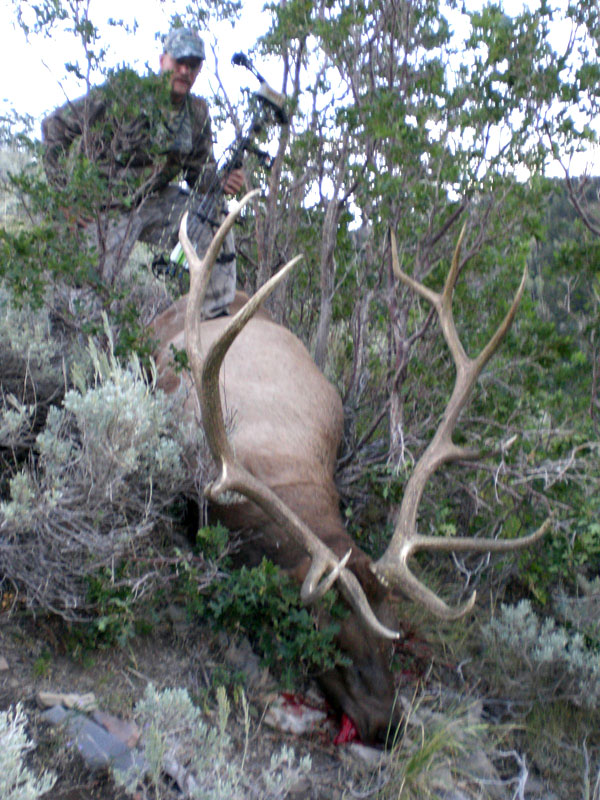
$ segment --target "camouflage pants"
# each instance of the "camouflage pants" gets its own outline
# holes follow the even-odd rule
[[[90,225],[86,233],[98,250],[102,277],[107,283],[112,283],[126,264],[137,241],[141,241],[160,248],[164,252],[169,253],[177,243],[180,221],[185,211],[189,211],[187,227],[188,235],[199,256],[203,257],[215,232],[214,225],[198,216],[197,209],[200,197],[188,194],[175,185],[169,185],[159,193],[149,197],[137,208],[108,219],[101,237]],[[211,276],[202,310],[204,318],[211,318],[226,312],[235,295],[236,277],[235,245],[232,231],[226,240]]]

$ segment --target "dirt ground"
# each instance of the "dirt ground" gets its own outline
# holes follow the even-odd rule
[[[36,744],[31,764],[36,774],[47,768],[59,777],[48,796],[54,800],[121,800],[129,796],[115,785],[108,771],[92,772],[75,750],[66,746],[63,734],[40,720],[39,691],[50,691],[84,694],[93,691],[101,709],[125,720],[132,719],[134,706],[150,682],[157,688],[186,688],[194,700],[210,716],[215,714],[215,681],[228,674],[239,673],[239,649],[224,637],[217,637],[192,626],[162,622],[149,635],[137,637],[123,648],[84,650],[75,645],[63,623],[14,612],[0,614],[0,690],[0,711],[21,702],[29,720],[29,736]],[[337,800],[353,785],[354,760],[345,749],[334,745],[335,720],[319,732],[301,736],[283,733],[265,725],[263,716],[274,687],[268,675],[262,674],[258,680],[251,673],[243,688],[250,704],[252,718],[248,764],[255,769],[268,765],[272,754],[285,745],[293,747],[298,758],[310,753],[312,761],[309,783],[302,782],[290,796],[311,800]],[[233,701],[228,731],[241,747],[245,744],[240,712]],[[256,662],[249,665],[249,673],[258,669]]]
[[[122,647],[85,649],[65,624],[13,608],[0,610],[0,711],[21,703],[29,720],[28,735],[36,744],[27,762],[37,776],[47,769],[57,776],[57,783],[47,796],[51,800],[124,800],[131,796],[115,785],[107,768],[93,773],[73,747],[69,747],[64,733],[42,721],[38,693],[45,691],[95,695],[100,709],[128,722],[134,718],[134,707],[150,683],[157,689],[185,688],[210,725],[217,726],[216,690],[220,684],[226,687],[232,710],[227,727],[236,753],[248,748],[243,774],[253,777],[269,765],[273,754],[292,746],[298,759],[309,754],[313,763],[309,773],[285,796],[291,800],[349,800],[354,797],[405,797],[387,790],[382,794],[375,788],[387,768],[366,763],[356,747],[337,746],[332,742],[341,725],[331,714],[314,732],[301,735],[286,733],[269,726],[264,715],[280,692],[273,677],[263,669],[247,643],[188,621],[182,609],[168,608],[149,633],[135,637]],[[433,743],[437,740],[442,758],[435,762],[435,749],[423,763],[426,779],[445,787],[441,794],[418,791],[411,791],[406,797],[489,798],[504,800],[514,797],[519,777],[513,758],[504,763],[490,737],[482,733],[484,701],[462,681],[462,671],[449,654],[417,635],[406,638],[397,657],[402,667],[396,672],[400,698],[410,706],[405,731],[409,731],[399,750],[404,760],[411,749],[418,762],[425,750],[427,720],[433,723]],[[559,800],[543,781],[532,781],[532,770],[524,797],[528,800]],[[311,684],[296,688],[313,705],[327,706]],[[246,739],[240,696],[241,687],[250,706],[250,733]],[[442,737],[456,738],[459,746],[446,751],[435,730],[443,730]],[[166,783],[161,799],[174,800],[183,795]],[[463,709],[459,717],[451,708],[459,702]],[[385,755],[370,751],[369,756],[385,759]],[[155,797],[141,792],[137,800]],[[462,761],[452,764],[458,753]]]

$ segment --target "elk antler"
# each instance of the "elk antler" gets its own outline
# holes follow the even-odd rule
[[[290,536],[308,552],[311,558],[311,566],[301,588],[301,597],[304,603],[316,602],[337,582],[343,596],[367,626],[376,634],[391,639],[399,638],[399,634],[382,625],[373,612],[358,580],[345,566],[350,556],[351,550],[341,561],[269,487],[245,469],[236,458],[226,433],[219,388],[220,367],[227,351],[237,336],[262,303],[301,258],[297,257],[287,264],[263,286],[232,319],[218,339],[213,343],[203,360],[200,353],[200,311],[211,271],[223,242],[244,205],[257,194],[256,190],[246,195],[221,225],[202,261],[197,256],[186,232],[187,214],[182,219],[179,236],[188,261],[190,273],[190,289],[187,306],[185,327],[187,352],[201,407],[204,430],[211,451],[221,475],[204,491],[209,498],[215,500],[226,491],[239,492],[257,505]],[[328,570],[329,575],[318,583]]]
[[[406,564],[410,556],[420,550],[463,552],[508,552],[528,546],[543,536],[550,527],[551,519],[547,519],[537,531],[526,537],[504,541],[467,538],[424,536],[416,533],[417,511],[426,483],[440,465],[460,459],[474,460],[480,456],[480,452],[454,445],[452,435],[461,411],[468,401],[474,386],[483,368],[497,349],[512,323],[524,290],[527,274],[526,267],[519,287],[508,313],[488,343],[477,357],[472,359],[467,356],[459,339],[452,312],[452,298],[459,270],[460,250],[465,231],[463,226],[454,254],[450,271],[441,294],[434,292],[402,272],[398,260],[395,236],[391,231],[393,268],[396,277],[431,303],[436,310],[445,339],[456,366],[456,379],[454,389],[439,426],[432,440],[417,463],[406,487],[393,537],[384,555],[371,568],[383,583],[400,589],[440,618],[455,619],[467,613],[474,605],[476,593],[462,606],[452,609],[413,575]]]

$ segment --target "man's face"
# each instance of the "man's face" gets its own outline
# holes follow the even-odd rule
[[[168,73],[171,89],[172,97],[176,102],[184,99],[191,89],[201,69],[203,63],[200,59],[193,57],[188,57],[177,59],[173,58],[169,53],[163,53],[160,57],[160,69],[161,73]]]

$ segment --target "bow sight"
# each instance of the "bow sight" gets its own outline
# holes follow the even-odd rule
[[[259,90],[255,93],[255,97],[267,104],[274,113],[276,121],[280,124],[288,124],[288,117],[285,108],[285,96],[275,91],[258,71],[248,57],[244,54],[240,52],[233,55],[232,62],[235,65],[243,66],[253,74],[258,80],[260,84]]]
[[[256,146],[252,141],[273,121],[280,126],[288,123],[288,116],[284,108],[285,96],[273,90],[244,53],[236,53],[232,58],[232,63],[246,68],[259,80],[260,86],[253,96],[257,102],[255,110],[246,132],[236,137],[227,154],[223,166],[219,169],[217,182],[210,188],[201,202],[196,212],[200,219],[217,227],[219,223],[215,211],[222,203],[221,186],[232,171],[241,168],[245,153],[252,153],[263,167],[270,170],[273,161],[269,154]]]
[[[256,156],[261,164],[268,169],[272,166],[272,160],[269,155],[252,144],[252,140],[265,129],[266,125],[273,119],[279,125],[288,124],[288,116],[285,110],[285,97],[273,89],[259,72],[248,57],[242,53],[235,53],[232,58],[232,64],[245,67],[257,78],[260,84],[259,88],[253,95],[257,103],[257,108],[250,123],[247,133],[237,138],[232,147],[232,151],[222,171],[223,176],[234,169],[241,167],[244,153],[249,151]]]

